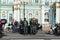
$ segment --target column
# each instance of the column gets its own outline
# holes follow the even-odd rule
[[[41,14],[42,24],[44,24],[44,12],[45,14],[44,9],[45,9],[44,6],[45,3],[44,0],[42,0],[42,7]]]
[[[52,7],[49,11],[49,24],[52,25],[53,25],[53,14]]]
[[[60,0],[57,0],[56,5],[56,23],[60,23]]]
[[[20,20],[20,15],[19,17],[20,13],[19,15],[20,11],[19,12],[20,8],[18,7],[20,7],[19,2],[20,4],[20,0],[14,0],[14,16],[13,17],[15,22],[15,20],[18,21]]]
[[[15,20],[19,21],[20,19],[19,15],[20,11],[19,13],[19,7],[16,7],[16,5],[14,5],[14,20]],[[19,6],[19,5],[18,4],[18,6]]]

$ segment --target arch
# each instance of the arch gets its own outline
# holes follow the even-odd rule
[[[49,22],[49,13],[47,12],[46,11],[44,15],[45,17],[44,21],[47,22]]]

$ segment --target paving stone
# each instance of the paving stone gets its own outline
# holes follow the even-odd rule
[[[60,39],[50,39],[53,40],[60,40]]]

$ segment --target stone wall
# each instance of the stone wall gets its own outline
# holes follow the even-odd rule
[[[50,30],[51,26],[47,24],[42,24],[42,31],[48,32]]]

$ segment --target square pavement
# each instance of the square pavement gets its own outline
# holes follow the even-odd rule
[[[22,35],[18,33],[5,32],[4,32],[6,36],[4,36],[1,38],[0,39],[1,40],[60,40],[60,36],[58,36],[47,34],[46,33],[42,31],[37,31],[39,32],[35,35],[26,34],[28,35]]]

